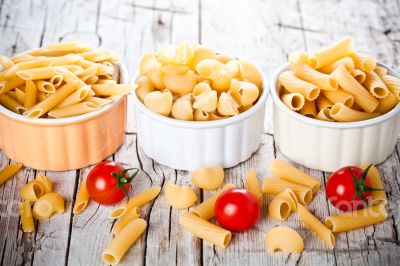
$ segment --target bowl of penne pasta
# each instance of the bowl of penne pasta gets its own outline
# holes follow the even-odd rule
[[[143,56],[140,65],[140,72],[134,78],[138,86],[133,94],[135,109],[139,145],[147,155],[163,165],[182,170],[193,170],[201,166],[209,167],[214,166],[231,167],[248,159],[259,148],[264,123],[265,105],[269,89],[260,70],[250,62],[223,54],[217,53],[207,47],[183,43],[179,45],[163,47],[155,53],[148,53]]]
[[[0,57],[0,108],[0,146],[8,157],[29,167],[41,170],[61,171],[77,169],[96,163],[114,153],[124,140],[124,133],[126,126],[126,111],[127,99],[126,94],[133,90],[134,85],[130,85],[127,72],[119,57],[112,52],[101,49],[94,49],[88,45],[80,42],[64,42],[51,44],[8,58],[4,56]]]
[[[273,100],[274,112],[273,119],[275,140],[282,153],[292,160],[311,168],[326,171],[332,171],[346,165],[359,165],[364,162],[370,162],[376,164],[383,162],[393,151],[400,131],[400,75],[387,65],[376,61],[373,56],[363,53],[356,52],[352,38],[345,38],[340,41],[315,52],[294,52],[289,57],[289,62],[278,69],[271,81],[271,96]]]

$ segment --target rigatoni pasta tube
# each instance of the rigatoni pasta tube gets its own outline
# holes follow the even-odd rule
[[[109,218],[112,219],[116,219],[123,216],[127,211],[135,207],[141,207],[143,206],[154,199],[158,196],[161,190],[161,187],[152,187],[138,194],[126,201],[125,201],[118,206],[110,213]]]
[[[383,76],[388,74],[388,70],[384,67],[380,66],[376,66],[374,70],[374,72],[380,76]]]
[[[389,90],[381,79],[378,74],[377,74],[373,71],[367,71],[366,74],[366,78],[363,84],[370,92],[371,94],[377,98],[384,98],[389,94]]]
[[[323,94],[320,94],[320,95],[316,100],[317,109],[320,110],[324,109],[325,108],[331,108],[333,105],[333,103],[328,100]]]
[[[268,206],[269,214],[271,217],[277,220],[281,221],[285,220],[289,216],[291,212],[296,211],[297,207],[297,198],[294,192],[290,189],[285,190],[274,197]]]
[[[310,212],[301,204],[297,204],[297,212],[301,221],[310,229],[323,240],[328,248],[333,249],[335,245],[335,238],[331,230],[326,226]]]
[[[18,163],[19,164],[14,164],[6,166],[2,169],[0,171],[0,186],[2,185],[8,180],[12,177],[22,168],[22,164]]]
[[[51,217],[53,214],[58,213],[62,213],[65,211],[64,200],[58,193],[52,192],[44,195],[39,198],[35,203],[33,207],[33,217],[39,220],[43,220]]]
[[[337,82],[329,75],[320,72],[305,64],[299,64],[297,65],[293,65],[292,64],[291,69],[296,76],[303,80],[311,83],[316,85],[322,90],[330,91],[334,91],[337,90],[338,86]]]
[[[306,100],[303,106],[299,111],[299,113],[303,115],[311,118],[315,118],[317,114],[316,108],[315,101],[310,101]]]
[[[297,111],[304,107],[305,101],[304,96],[300,93],[289,93],[287,94],[283,94],[281,97],[282,102],[288,107],[292,110]]]
[[[115,223],[112,229],[113,234],[115,235],[119,233],[123,227],[124,227],[131,221],[135,219],[140,217],[141,212],[140,208],[136,207],[135,207],[131,209],[122,217]]]
[[[201,218],[194,213],[188,212],[190,213],[184,213],[180,215],[179,219],[179,223],[182,227],[190,232],[196,236],[213,244],[220,247],[225,248],[227,247],[231,239],[231,232],[207,221],[207,220]]]
[[[350,56],[353,60],[357,69],[360,69],[364,71],[371,71],[376,68],[377,63],[375,58],[370,55],[362,53],[352,53]]]
[[[268,252],[272,253],[276,251],[280,251],[292,253],[300,253],[304,250],[304,245],[303,238],[294,230],[290,228],[282,226],[277,226],[268,231],[265,237],[265,247]]]
[[[245,181],[245,186],[248,191],[253,195],[255,196],[260,206],[262,205],[263,197],[263,196],[260,183],[257,177],[256,173],[254,169],[250,169],[247,174]]]
[[[353,95],[349,93],[342,90],[343,89],[338,89],[337,91],[333,92],[325,91],[321,93],[331,102],[334,103],[334,104],[339,102],[342,103],[348,107],[352,107],[352,106],[354,103],[354,99]]]
[[[102,254],[102,258],[105,263],[108,264],[114,265],[118,264],[129,249],[137,240],[144,232],[147,226],[147,224],[145,220],[138,218],[131,221],[125,226],[121,230],[114,238],[109,244],[105,250]]]
[[[342,122],[349,122],[360,121],[374,118],[380,115],[379,113],[369,113],[357,111],[350,108],[346,106],[342,103],[337,103],[331,108],[330,112],[330,116],[337,121]]]
[[[208,198],[198,205],[192,209],[192,212],[199,216],[201,218],[207,220],[209,220],[214,217],[215,213],[214,214],[214,209],[217,198],[224,192],[227,190],[236,187],[232,184],[229,183],[224,185],[222,189],[217,192],[212,196]]]
[[[348,55],[354,50],[353,41],[350,37],[346,37],[341,40],[329,46],[325,47],[320,50],[313,53],[309,56],[309,64],[314,68],[318,69],[328,65]]]
[[[332,122],[335,120],[330,116],[330,108],[324,108],[320,110],[317,115],[316,118],[320,120]]]
[[[377,113],[383,114],[388,112],[394,108],[399,102],[399,101],[396,96],[392,93],[390,92],[388,96],[384,98],[379,100],[379,104],[375,111]]]
[[[308,174],[307,174],[300,170],[281,160],[277,159],[275,159],[271,164],[270,168],[273,174],[279,178],[287,181],[295,183],[304,186],[311,188],[315,193],[320,187],[320,181]]]
[[[35,229],[34,221],[33,218],[31,205],[29,201],[22,201],[24,202],[20,202],[19,206],[21,219],[21,223],[23,232],[33,232]]]
[[[350,72],[351,72],[354,70],[355,66],[354,62],[351,57],[345,57],[336,61],[331,64],[317,70],[323,73],[329,74],[333,72],[338,66],[343,65],[344,65],[346,69]]]
[[[302,94],[307,100],[314,100],[318,97],[320,93],[320,89],[315,85],[311,83],[305,81],[296,77],[292,71],[286,71],[282,73],[281,73],[279,77],[279,81],[284,87],[284,88],[290,92],[295,93],[297,92]]]
[[[300,185],[290,182],[278,179],[268,178],[263,179],[262,190],[264,193],[271,194],[278,194],[282,192],[286,189],[288,188],[292,189],[296,196],[299,202],[303,204],[308,204],[312,199],[313,193],[311,188]]]
[[[300,51],[296,51],[289,54],[288,61],[289,61],[291,65],[302,64],[307,64],[308,62],[308,58],[309,56],[307,52]]]
[[[384,82],[390,91],[400,100],[400,79],[396,77],[389,75],[385,75],[381,77]]]
[[[87,206],[90,199],[89,193],[88,192],[86,183],[86,179],[82,181],[78,192],[76,197],[74,206],[73,207],[73,213],[76,214],[81,213]]]
[[[360,228],[379,223],[387,219],[387,212],[384,204],[379,204],[370,207],[354,211],[342,213],[340,214],[327,217],[325,221],[326,226],[334,232],[343,232],[352,230]]]
[[[387,203],[387,198],[382,180],[378,170],[373,164],[369,169],[368,174],[367,174],[371,183],[370,186],[377,189],[383,189],[378,191],[373,191],[371,192],[372,198],[372,204],[376,205],[379,204],[383,203],[385,206]],[[370,164],[361,164],[361,168],[365,170]]]
[[[360,83],[363,83],[365,81],[366,77],[366,75],[364,71],[357,69],[355,69],[351,72],[350,72],[353,77]]]
[[[344,66],[339,66],[331,75],[333,76],[343,90],[353,95],[355,103],[356,103],[367,112],[371,113],[375,110],[379,103],[379,101],[373,96],[346,70]]]

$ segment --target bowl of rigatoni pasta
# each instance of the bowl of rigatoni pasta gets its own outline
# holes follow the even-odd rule
[[[292,160],[311,168],[326,171],[332,171],[346,165],[359,165],[364,162],[370,162],[376,164],[383,162],[394,150],[400,130],[400,75],[391,68],[383,63],[378,62],[374,57],[366,53],[357,52],[352,39],[347,37],[337,42],[314,52],[295,52],[290,54],[288,63],[279,68],[271,81],[271,95],[274,105],[274,112],[273,119],[275,140],[282,153]]]
[[[10,57],[0,56],[0,126],[0,146],[8,157],[29,167],[41,170],[61,171],[81,168],[98,162],[115,152],[118,147],[123,143],[126,124],[126,113],[127,95],[135,86],[128,84],[127,70],[115,53],[101,49],[95,49],[84,43],[74,41],[51,44]]]

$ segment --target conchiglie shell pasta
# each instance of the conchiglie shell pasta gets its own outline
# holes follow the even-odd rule
[[[199,82],[194,88],[192,94],[194,98],[195,99],[196,99],[202,95],[211,91],[212,91],[212,89],[209,83],[209,81],[205,80],[206,81]]]
[[[238,109],[240,106],[236,101],[230,94],[223,92],[220,96],[218,101],[217,108],[218,112],[222,115],[229,116],[237,115],[239,113]]]
[[[215,59],[219,61],[224,64],[225,64],[231,60],[235,59],[234,58],[234,57],[224,54],[219,54],[221,53],[217,54],[216,54],[214,58]]]
[[[161,64],[156,60],[155,55],[151,53],[148,53],[143,56],[141,61],[140,64],[140,74],[142,75],[146,75],[152,83],[155,88],[159,89],[163,89],[164,87],[162,76]]]
[[[258,87],[254,84],[250,82],[243,81],[239,81],[235,79],[231,79],[230,90],[230,94],[239,102],[241,106],[247,106],[253,104],[257,99],[259,95],[259,91]]]
[[[193,46],[190,45],[185,42],[177,46],[169,45],[163,46],[157,53],[156,57],[160,62],[164,63],[168,63],[180,65],[186,65],[190,64],[190,63],[194,57],[194,50]]]
[[[149,93],[144,97],[144,105],[152,111],[162,115],[167,116],[170,114],[172,107],[173,97],[170,91],[163,91],[165,92],[158,91],[154,91]]]
[[[205,59],[209,59],[214,58],[215,54],[214,50],[211,49],[203,46],[198,46],[194,48],[194,55],[192,60],[190,64],[189,65],[192,70],[195,70],[197,64],[201,61]]]
[[[200,167],[193,172],[192,177],[192,183],[196,186],[203,189],[208,190],[212,190],[216,189],[221,186],[224,180],[224,171],[222,167],[212,167],[208,168],[204,167]]]
[[[189,70],[182,74],[174,73],[169,73],[164,75],[162,80],[166,88],[168,88],[171,92],[180,94],[191,93],[197,82],[197,80],[195,74],[192,70]]]
[[[174,208],[180,209],[187,208],[188,208],[194,205],[197,200],[197,197],[194,191],[189,187],[176,185],[169,181],[166,185],[164,190],[165,198],[168,204]]]
[[[239,72],[239,61],[235,59],[231,60],[230,60],[226,63],[225,64],[225,68],[229,75],[229,76],[233,78],[238,76]]]
[[[191,102],[191,94],[187,94],[183,96],[182,96],[175,101],[172,106],[172,116],[177,119],[182,120],[192,121],[194,119],[193,116],[193,110]]]
[[[142,76],[137,79],[136,83],[138,86],[136,89],[136,93],[139,99],[143,102],[146,95],[151,92],[154,91],[154,88],[151,82],[147,76]]]
[[[248,81],[255,84],[258,88],[262,89],[262,75],[261,73],[256,66],[249,62],[244,60],[239,60],[239,74],[240,78],[246,81]]]
[[[206,112],[201,110],[195,109],[194,112],[194,120],[197,121],[206,121],[210,120],[210,116],[209,113]]]
[[[291,253],[301,253],[304,248],[304,243],[302,237],[294,230],[290,228],[282,226],[272,228],[266,235],[265,240],[265,247],[268,252],[272,253],[277,251],[281,251]]]
[[[217,96],[217,92],[213,90],[208,92],[207,92],[200,95],[196,97],[196,99],[193,105],[193,108],[201,110],[207,112],[212,112],[216,110],[217,106],[217,100],[218,102]]]
[[[58,194],[54,192],[50,193],[48,193],[38,199],[35,203],[33,207],[33,215],[35,219],[41,220],[49,218],[54,214],[57,213],[63,213],[65,210],[64,203],[64,199]]]

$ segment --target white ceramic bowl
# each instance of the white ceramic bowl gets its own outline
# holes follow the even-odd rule
[[[139,145],[143,150],[145,154],[159,163],[175,169],[192,171],[198,167],[203,166],[207,167],[214,166],[221,166],[225,168],[234,166],[248,159],[258,148],[260,144],[264,121],[266,100],[269,92],[269,88],[263,77],[263,90],[256,104],[248,110],[235,116],[215,121],[184,121],[171,118],[160,115],[151,111],[137,98],[136,93],[133,93],[136,117],[138,141]],[[137,74],[133,80],[138,79]]]
[[[278,91],[278,78],[281,73],[289,69],[289,64],[285,64],[277,70],[270,83],[271,91],[271,96],[273,100],[273,113],[274,133],[275,141],[283,154],[290,159],[307,167],[325,171],[333,171],[343,166],[350,165],[359,165],[364,162],[377,164],[382,163],[393,151],[396,144],[400,129],[400,103],[389,112],[381,116],[368,120],[356,122],[329,122],[313,119],[299,114],[291,110],[279,99]],[[400,76],[391,68],[381,63],[378,64],[389,70],[389,74],[398,77]]]

